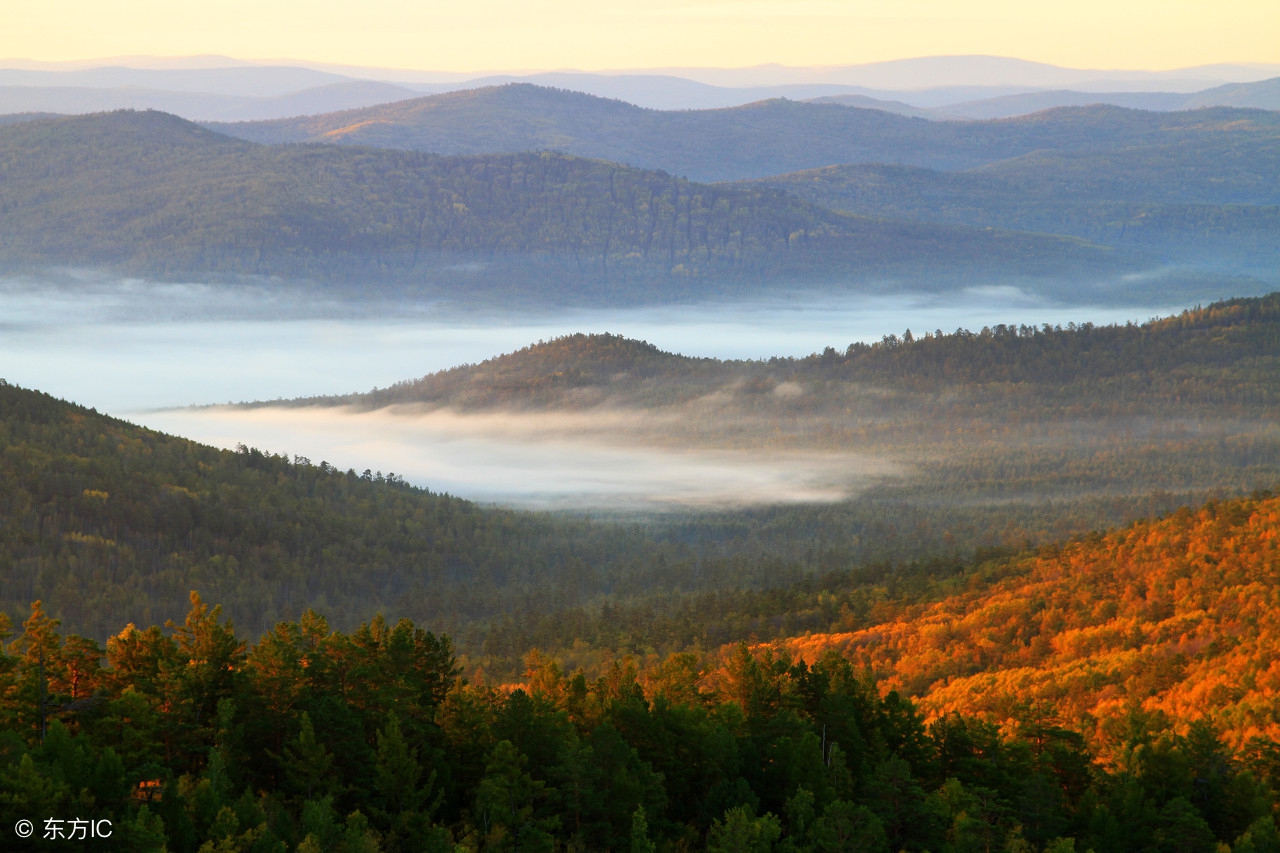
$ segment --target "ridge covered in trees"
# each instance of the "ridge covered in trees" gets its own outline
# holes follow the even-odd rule
[[[957,223],[1070,235],[1119,248],[1142,251],[1172,261],[1231,265],[1236,269],[1274,269],[1276,237],[1280,230],[1280,146],[1275,133],[1245,140],[1214,137],[1074,152],[1040,151],[970,169],[951,172],[896,165],[862,164],[834,165],[736,184],[779,189],[826,207],[860,214],[938,223]]]
[[[799,280],[856,286],[874,271],[933,269],[944,277],[977,271],[1045,276],[1117,268],[1115,253],[1074,239],[952,226],[921,225],[833,213],[778,191],[703,185],[669,174],[549,152],[448,157],[424,153],[313,145],[265,146],[238,141],[161,112],[126,112],[34,121],[0,127],[0,263],[14,270],[73,264],[98,265],[120,272],[158,276],[280,276],[359,285],[367,294],[393,290],[462,300],[535,294],[541,301],[621,303],[706,295]]]
[[[1268,380],[1280,365],[1280,292],[1263,297],[1230,299],[1143,323],[1022,326],[999,324],[976,332],[964,329],[886,335],[879,343],[855,342],[842,351],[832,348],[804,358],[778,357],[757,361],[728,361],[666,353],[651,344],[611,334],[575,334],[537,344],[472,365],[464,365],[366,393],[276,401],[272,405],[344,404],[370,408],[399,404],[421,403],[466,409],[495,407],[572,408],[605,403],[647,407],[685,403],[729,385],[747,386],[747,391],[767,391],[784,382],[813,383],[822,387],[808,405],[844,405],[831,383],[886,383],[924,392],[973,385],[1051,388],[1070,396],[1087,386],[1096,395],[1177,399],[1179,404],[1212,399],[1223,402],[1240,392],[1252,404],[1275,405],[1280,399]]]
[[[991,121],[933,121],[843,105],[772,99],[732,108],[667,111],[640,108],[624,102],[563,90],[518,83],[448,93],[336,113],[277,120],[207,125],[223,133],[261,143],[312,142],[428,151],[443,154],[472,154],[550,149],[652,169],[663,169],[701,181],[720,181],[762,177],[835,164],[889,163],[945,170],[966,169],[1039,151],[1077,152],[1149,145],[1273,139],[1280,128],[1280,114],[1259,110],[1216,108],[1176,112],[1150,112],[1102,105],[1060,108],[1016,118]]]
[[[0,384],[0,610],[13,610],[23,600],[41,596],[59,618],[79,632],[102,638],[121,621],[152,622],[180,616],[193,581],[223,598],[241,624],[264,626],[321,604],[343,625],[352,625],[381,608],[399,606],[436,621],[482,618],[523,605],[553,611],[560,595],[581,601],[600,590],[597,571],[617,585],[635,561],[644,562],[643,536],[623,528],[601,528],[582,521],[494,509],[409,486],[393,473],[341,471],[324,462],[264,453],[256,449],[224,451],[146,429],[12,385]]]

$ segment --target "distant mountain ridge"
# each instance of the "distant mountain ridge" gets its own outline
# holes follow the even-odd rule
[[[667,112],[642,109],[624,102],[525,84],[509,84],[306,118],[262,122],[208,125],[220,132],[259,143],[320,142],[462,154],[551,149],[646,168],[663,169],[698,180],[717,181],[756,177],[835,164],[881,162],[948,170],[970,168],[1043,149],[1073,151],[1199,139],[1211,134],[1229,138],[1270,137],[1280,126],[1280,113],[1217,108],[1189,113],[1149,113],[1102,106],[1061,110],[997,122],[937,122],[839,105],[771,100],[728,109]]]
[[[396,85],[369,81],[345,81],[264,97],[210,93],[172,91],[134,87],[103,88],[89,87],[0,86],[0,114],[33,113],[87,114],[122,109],[155,109],[192,119],[210,121],[242,121],[317,114],[419,97],[422,93]]]
[[[1066,234],[1120,248],[1139,249],[1167,259],[1266,268],[1280,260],[1280,133],[1247,139],[1220,138],[1210,134],[1200,139],[1099,151],[1060,152],[1040,151],[960,172],[871,164],[834,166],[771,177],[751,184],[787,191],[825,207],[866,215]]]
[[[1280,75],[1280,66],[1224,65],[1164,72],[1084,71],[1001,57],[961,56],[920,58],[855,66],[802,68],[776,66],[736,69],[685,68],[595,72],[575,71],[450,73],[352,67],[319,63],[265,64],[219,57],[154,58],[122,57],[96,61],[49,63],[0,60],[0,104],[0,113],[19,111],[85,113],[121,108],[160,109],[194,120],[221,121],[262,120],[388,103],[387,93],[399,90],[404,98],[516,82],[563,88],[605,98],[618,98],[641,107],[668,110],[725,108],[770,99],[839,99],[846,103],[941,120],[1006,117],[1059,106],[1101,103],[1137,108],[1163,110],[1216,106],[1280,109],[1280,92],[1261,77]],[[313,92],[309,112],[297,110],[295,103],[305,90]],[[345,95],[325,101],[314,96],[330,88]]]
[[[1255,82],[1228,84],[1192,93],[1158,92],[1091,92],[1064,90],[1034,91],[945,105],[930,113],[935,117],[947,116],[977,120],[1012,117],[1064,106],[1083,106],[1102,104],[1152,111],[1180,111],[1214,107],[1230,107],[1254,109],[1280,110],[1280,77]]]

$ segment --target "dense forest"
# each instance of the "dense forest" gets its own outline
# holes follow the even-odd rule
[[[958,594],[926,608],[884,597],[872,614],[899,618],[848,637],[816,635],[772,645],[733,644],[715,652],[601,659],[589,674],[530,648],[521,683],[496,686],[462,677],[450,640],[405,620],[374,619],[349,632],[335,631],[313,610],[275,625],[251,646],[195,592],[185,620],[143,629],[128,624],[102,645],[61,631],[37,601],[0,661],[0,821],[6,828],[32,816],[76,815],[54,826],[64,839],[19,841],[6,837],[7,849],[78,849],[89,822],[112,832],[95,846],[132,851],[668,850],[751,851],[1272,851],[1280,849],[1275,817],[1280,770],[1274,679],[1277,498],[1265,496],[1210,506],[1023,556],[980,562],[941,582]],[[1071,659],[1115,672],[1109,677],[1066,671]],[[1078,713],[1100,699],[1109,710],[1099,718]],[[918,705],[902,691],[924,693]]]
[[[506,300],[533,292],[544,301],[614,303],[680,298],[804,280],[855,286],[876,272],[933,269],[944,279],[974,273],[1042,275],[1116,268],[1118,261],[1109,251],[1074,239],[952,226],[923,225],[832,213],[776,190],[705,186],[667,174],[548,152],[447,157],[409,152],[318,146],[262,146],[231,139],[167,114],[123,112],[0,126],[0,261],[11,269],[82,264],[146,275],[288,276],[347,283],[375,291],[390,284],[462,300],[482,294]]]
[[[1136,710],[1182,723],[1201,717],[1214,724],[1234,749],[1245,748],[1251,741],[1280,741],[1276,650],[1280,641],[1277,597],[1280,593],[1280,499],[1265,494],[1253,499],[1214,503],[1080,541],[1045,547],[1034,555],[987,566],[967,579],[966,588],[933,604],[907,608],[893,620],[851,633],[817,634],[787,643],[792,652],[812,660],[830,647],[886,679],[885,685],[922,699],[922,706],[931,714],[984,712],[998,718],[1020,705],[1052,706],[1059,718],[1101,745],[1120,736],[1124,717]]]
[[[1040,541],[1177,506],[1183,495],[994,507],[911,506],[894,497],[825,506],[713,512],[667,518],[599,520],[493,509],[408,486],[392,473],[341,471],[326,463],[247,449],[229,453],[153,432],[25,389],[0,385],[3,466],[0,470],[0,611],[15,614],[37,598],[72,631],[103,641],[117,624],[160,622],[181,617],[192,584],[217,597],[238,624],[257,631],[319,606],[344,630],[382,611],[402,613],[454,635],[471,665],[510,675],[516,671],[530,637],[571,646],[571,632],[625,601],[656,613],[677,613],[698,593],[775,587],[873,560],[894,562],[995,544]],[[638,633],[627,642],[649,643]]]
[[[1102,106],[1063,108],[1001,121],[932,121],[842,105],[773,99],[726,109],[669,111],[648,110],[615,100],[527,84],[512,84],[450,93],[343,112],[270,121],[208,125],[222,132],[259,143],[318,142],[461,154],[549,149],[651,169],[663,169],[701,181],[720,181],[762,177],[835,164],[886,163],[945,170],[966,169],[1035,152],[1081,152],[1145,146],[1273,140],[1280,126],[1280,114],[1266,111],[1219,108],[1163,113]]]

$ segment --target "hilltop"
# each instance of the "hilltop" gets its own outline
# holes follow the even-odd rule
[[[757,361],[724,361],[712,358],[693,358],[660,350],[651,344],[611,334],[577,334],[539,343],[471,365],[464,365],[369,392],[274,402],[293,405],[350,405],[366,409],[399,404],[424,404],[465,409],[537,408],[580,408],[602,404],[647,408],[687,404],[724,388],[766,392],[785,382],[813,392],[804,396],[807,410],[844,409],[848,395],[870,385],[924,394],[987,387],[1029,395],[1047,394],[1062,401],[1086,392],[1096,406],[1112,400],[1177,407],[1214,400],[1219,404],[1274,405],[1279,399],[1266,379],[1280,364],[1280,293],[1264,297],[1229,300],[1140,324],[1056,327],[999,326],[982,330],[922,331],[917,335],[890,335],[873,344],[857,343],[804,358],[778,357]],[[793,408],[799,398],[782,394],[753,396],[750,407],[777,405]]]

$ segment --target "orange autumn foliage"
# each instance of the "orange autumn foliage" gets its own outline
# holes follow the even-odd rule
[[[1087,734],[1105,753],[1112,722],[1137,709],[1166,714],[1178,728],[1205,717],[1218,727],[1227,743],[1237,749],[1256,735],[1280,740],[1280,498],[1269,496],[1211,504],[1023,557],[984,571],[961,593],[882,624],[849,633],[812,635],[787,640],[788,651],[811,662],[828,649],[835,649],[880,675],[883,690],[894,689],[916,698],[924,712],[934,716],[953,711],[982,714],[1004,724],[1029,705],[1049,710],[1065,724]]]

